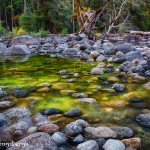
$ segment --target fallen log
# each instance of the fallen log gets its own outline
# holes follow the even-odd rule
[[[150,32],[138,31],[130,31],[130,35],[137,35],[146,36],[150,36]]]

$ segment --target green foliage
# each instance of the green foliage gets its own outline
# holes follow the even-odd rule
[[[23,7],[24,9],[24,0],[0,0],[0,5],[1,19],[3,23],[4,27],[0,25],[0,33],[4,33],[5,31],[4,26],[8,31],[8,29],[12,30],[13,27],[20,27],[24,30],[29,33],[37,32],[42,28],[51,32],[52,33],[61,33],[65,35],[65,34],[73,32],[72,31],[72,20],[74,17],[76,31],[78,31],[78,25],[76,17],[76,12],[73,12],[72,7],[72,0],[37,0],[26,0],[27,6],[27,12],[25,13]],[[115,25],[117,25],[121,23],[126,17],[129,12],[130,16],[127,22],[131,24],[133,28],[133,31],[135,29],[142,30],[146,30],[144,31],[150,30],[150,5],[149,0],[127,0],[127,4],[125,8],[124,12],[121,13],[121,17],[118,20]],[[99,30],[98,33],[106,32],[108,30],[108,26],[101,28],[100,27],[108,23],[110,19],[110,16],[115,5],[115,11],[118,12],[120,8],[120,7],[124,0],[112,0],[108,5],[106,10],[102,13],[97,21],[96,26]],[[96,10],[101,6],[104,1],[105,0],[80,0],[81,4],[81,10],[86,7],[90,10]],[[13,15],[13,19],[12,21],[12,15]],[[13,10],[13,14],[12,14],[12,10]],[[18,20],[18,16],[20,16],[19,18]],[[117,29],[114,30],[117,31]]]
[[[6,31],[4,27],[2,26],[2,22],[0,22],[0,34],[4,34]]]
[[[64,28],[61,33],[62,33],[63,37],[64,36],[68,34],[68,29],[66,28]]]
[[[19,19],[19,24],[25,31],[30,33],[31,32],[37,31],[36,30],[36,22],[34,17],[32,13],[27,12],[27,13],[22,14]]]
[[[49,32],[45,30],[42,28],[41,30],[40,28],[39,34],[42,38],[47,37],[49,33]]]

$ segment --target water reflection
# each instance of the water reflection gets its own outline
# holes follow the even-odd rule
[[[21,62],[27,62],[28,61],[30,57],[34,56],[34,54],[28,54],[30,55],[20,56],[0,56],[0,62],[5,62],[7,61],[18,62],[16,63]]]

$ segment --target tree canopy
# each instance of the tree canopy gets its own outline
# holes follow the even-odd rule
[[[60,33],[64,31],[68,33],[77,32],[77,31],[82,32],[84,31],[89,33],[92,29],[93,32],[108,32],[106,33],[115,32],[120,32],[132,29],[145,31],[150,30],[150,0],[0,0],[0,23],[7,31],[12,30],[17,27],[21,27],[28,32],[37,32],[42,29],[50,31],[52,33]]]

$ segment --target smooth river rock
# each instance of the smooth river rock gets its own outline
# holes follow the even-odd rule
[[[126,145],[126,147],[136,148],[134,149],[139,149],[141,146],[141,139],[139,138],[128,138],[130,139],[125,139],[121,141]]]
[[[140,114],[136,117],[136,121],[142,126],[150,128],[150,113],[146,114]]]
[[[93,139],[104,138],[116,138],[117,136],[117,135],[114,131],[107,127],[103,126],[95,128],[93,127],[88,127],[84,129],[84,136],[89,139]]]
[[[70,117],[78,117],[82,115],[82,111],[80,109],[76,108],[69,110],[68,112],[64,113],[65,116]]]
[[[68,139],[68,136],[67,138],[66,134],[59,132],[55,132],[52,136],[52,138],[56,143],[58,146],[62,144],[63,144],[67,143]]]
[[[78,134],[82,133],[82,126],[79,124],[75,122],[73,122],[69,124],[65,127],[65,132],[68,136],[73,137],[71,136],[76,136]]]
[[[14,146],[7,149],[10,150],[56,150],[58,149],[56,144],[52,139],[50,135],[49,137],[49,134],[41,132],[37,133],[32,134],[25,138],[15,143],[14,142]],[[18,144],[21,143],[23,144]]]
[[[118,140],[109,139],[108,141],[105,141],[107,142],[103,145],[103,149],[106,150],[125,150],[125,145],[123,144],[124,143]]]
[[[133,130],[132,129],[127,127],[123,127],[119,126],[120,127],[113,127],[111,128],[117,135],[122,137],[123,138],[129,138],[133,136]]]
[[[93,98],[82,98],[78,99],[79,102],[83,102],[92,103],[96,103],[96,100]]]
[[[77,148],[77,150],[99,150],[99,147],[96,141],[92,140],[88,140],[90,141],[87,141],[78,145]]]

